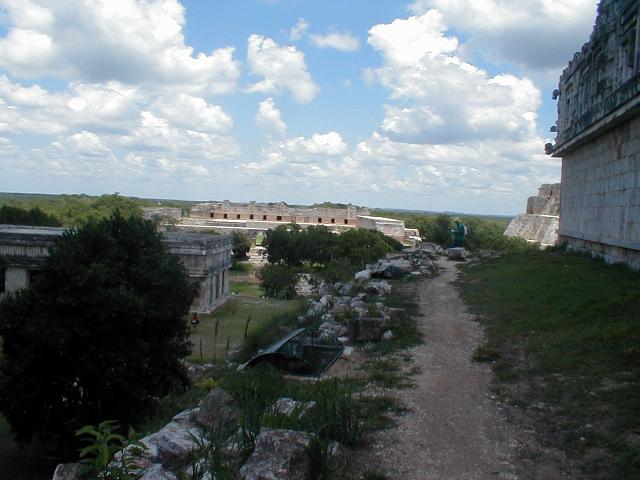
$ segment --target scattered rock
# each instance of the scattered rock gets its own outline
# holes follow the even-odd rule
[[[254,451],[240,471],[240,479],[245,480],[312,480],[312,469],[310,451],[310,435],[304,432],[275,429],[262,429],[256,440],[256,445]]]
[[[395,337],[394,336],[391,330],[386,330],[382,335],[382,340],[387,341],[391,340]]]
[[[355,284],[352,282],[348,282],[339,290],[338,291],[340,295],[342,295],[347,296],[352,294],[355,288]]]
[[[353,353],[353,347],[347,346],[345,346],[340,358],[348,360],[349,359],[350,359]]]
[[[200,408],[196,407],[197,408],[189,409],[179,413],[172,418],[172,422],[179,424],[190,424],[194,422],[199,412]]]
[[[319,302],[311,302],[308,309],[307,314],[308,317],[318,316],[319,315],[323,312],[324,308],[324,306]]]
[[[217,429],[222,428],[225,434],[229,435],[237,429],[238,420],[237,405],[234,399],[225,391],[219,388],[214,388],[206,396],[196,418],[196,423],[207,429],[212,427]]]

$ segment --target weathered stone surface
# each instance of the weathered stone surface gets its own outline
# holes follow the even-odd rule
[[[321,337],[325,335],[337,338],[348,334],[348,330],[347,327],[341,324],[332,321],[330,322],[326,322],[320,325],[318,328],[319,333]]]
[[[254,451],[240,471],[240,479],[245,480],[312,480],[312,470],[310,452],[310,445],[311,439],[308,433],[302,432],[277,429],[262,429],[257,438]]]
[[[155,464],[148,469],[147,469],[143,475],[138,480],[177,480],[177,476],[173,473],[160,464]]]
[[[195,407],[197,408],[189,409],[179,413],[172,418],[172,422],[180,424],[190,424],[194,423],[197,416],[200,410],[200,407]]]
[[[465,260],[466,258],[466,253],[464,248],[458,247],[454,247],[456,248],[451,248],[447,249],[447,256],[451,259],[461,260]]]
[[[81,480],[82,465],[78,463],[68,463],[64,464],[59,464],[56,468],[54,472],[52,480]]]
[[[413,266],[412,262],[404,258],[394,259],[390,260],[390,265],[394,267],[403,273],[407,274],[413,271]]]
[[[295,415],[300,419],[312,409],[315,405],[315,401],[303,402],[285,397],[277,400],[272,407],[273,413],[291,417]]]
[[[228,435],[237,429],[238,422],[237,405],[234,399],[225,391],[219,388],[213,388],[204,399],[196,418],[196,423],[205,428],[214,428],[218,429],[222,428],[224,433]]]
[[[332,295],[325,295],[320,298],[319,303],[321,304],[323,308],[329,308],[335,301],[335,297]]]
[[[209,442],[204,437],[201,429],[171,422],[164,427],[158,432],[150,436],[152,441],[157,445],[158,457],[160,463],[167,467],[173,468],[185,464],[193,454],[208,446]]]

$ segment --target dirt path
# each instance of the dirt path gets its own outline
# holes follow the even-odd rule
[[[513,480],[533,477],[522,474],[517,463],[517,448],[524,433],[515,431],[516,427],[508,423],[501,408],[491,397],[489,386],[492,374],[489,366],[472,362],[471,357],[476,346],[481,342],[483,334],[478,324],[472,320],[456,289],[450,283],[457,275],[455,264],[442,256],[438,263],[441,268],[441,276],[423,283],[419,288],[421,315],[419,322],[425,337],[425,344],[411,350],[420,372],[412,378],[416,384],[415,388],[396,391],[397,396],[411,411],[399,417],[397,427],[378,433],[365,458],[358,461],[361,465],[378,465],[390,479],[414,480],[468,480],[498,479]]]

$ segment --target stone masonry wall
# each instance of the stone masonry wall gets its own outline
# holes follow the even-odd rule
[[[519,215],[511,221],[504,233],[506,236],[522,238],[530,242],[534,242],[538,243],[542,246],[551,246],[557,244],[558,236],[560,200],[561,183],[554,184],[544,184],[539,188],[537,196],[528,197],[526,213]]]
[[[620,125],[579,148],[563,156],[562,171],[563,184],[560,231],[561,241],[566,241],[575,249],[592,251],[611,263],[624,262],[640,270],[640,116]]]

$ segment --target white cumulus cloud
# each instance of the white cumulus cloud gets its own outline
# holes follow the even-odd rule
[[[319,87],[314,83],[307,69],[303,52],[298,51],[294,46],[281,46],[269,38],[254,34],[249,37],[248,41],[247,62],[253,74],[264,77],[264,79],[248,87],[246,91],[278,94],[285,90],[289,90],[296,101],[304,103],[311,101],[319,91]]]
[[[304,18],[299,18],[295,26],[291,28],[290,33],[290,38],[293,42],[299,40],[304,36],[310,25]]]
[[[349,32],[330,32],[325,35],[314,34],[310,35],[311,40],[317,47],[324,48],[333,48],[342,51],[354,52],[359,49],[359,40]]]
[[[286,125],[282,119],[280,112],[272,98],[268,98],[261,102],[255,117],[256,125],[260,128],[270,132],[274,132],[280,135],[284,135],[286,132]]]

